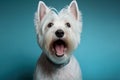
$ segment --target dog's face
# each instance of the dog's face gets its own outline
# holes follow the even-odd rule
[[[56,13],[54,8],[48,8],[45,4],[45,3],[41,1],[39,2],[38,11],[36,12],[35,21],[37,34],[38,40],[38,42],[44,53],[46,53],[49,58],[50,59],[55,63],[60,64],[65,62],[70,58],[71,54],[72,51],[77,47],[80,42],[80,36],[82,25],[80,11],[79,13],[78,7],[76,1],[72,1],[70,5],[66,8],[64,8],[58,13]]]

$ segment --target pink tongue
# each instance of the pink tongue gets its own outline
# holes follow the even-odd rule
[[[56,54],[59,56],[64,54],[64,45],[57,45],[55,46]]]

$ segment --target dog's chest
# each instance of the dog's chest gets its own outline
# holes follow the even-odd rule
[[[44,69],[43,66],[39,66],[39,68],[37,65],[36,73],[36,77],[37,79],[35,80],[81,80],[81,72],[79,68],[79,66],[75,59],[73,58],[71,58],[70,62],[68,62],[70,63],[65,66],[61,68],[56,69],[50,66],[51,65],[44,66]]]

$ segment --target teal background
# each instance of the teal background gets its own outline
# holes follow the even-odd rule
[[[78,60],[81,66],[83,76],[83,80],[120,80],[120,0],[77,0],[78,2],[79,7],[83,15],[83,30],[81,38],[81,43],[77,49],[75,50],[74,54]],[[37,60],[40,55],[41,51],[37,43],[36,38],[35,30],[33,20],[34,16],[34,12],[36,11],[39,0],[0,0],[0,80],[32,80],[33,76],[33,74],[36,63]],[[43,0],[48,6],[52,6],[58,9],[59,10],[71,2],[71,0]]]

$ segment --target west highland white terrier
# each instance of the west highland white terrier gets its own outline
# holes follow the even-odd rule
[[[82,23],[81,14],[78,8],[78,6],[76,0],[73,0],[70,4],[70,5],[60,10],[62,11],[58,12],[55,8],[47,7],[45,3],[41,1],[39,3],[37,11],[35,14],[35,22],[37,37],[38,43],[41,49],[42,49],[42,53],[37,63],[37,64],[34,76],[34,80],[82,80],[81,71],[78,63],[74,56],[73,57],[72,53],[77,47],[80,42],[80,34],[82,30]]]

